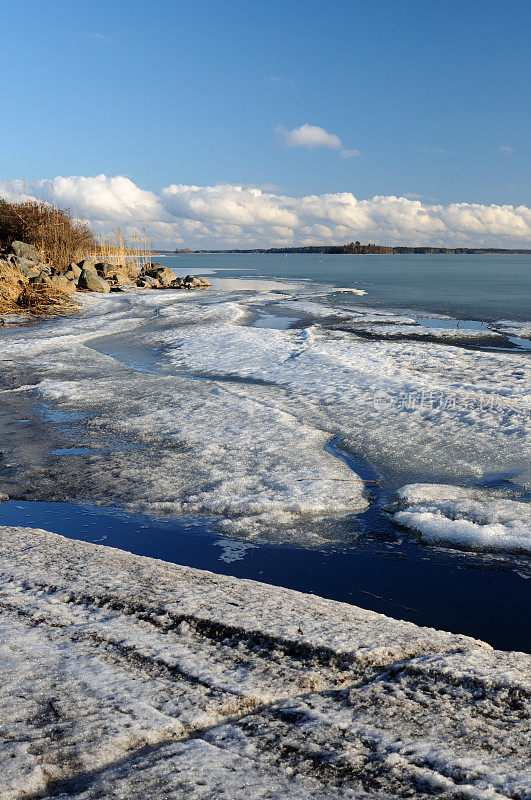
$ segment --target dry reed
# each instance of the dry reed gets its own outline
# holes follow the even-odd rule
[[[117,226],[116,230],[104,237],[100,235],[98,244],[94,250],[93,255],[98,261],[106,262],[116,265],[132,268],[139,272],[151,262],[152,255],[146,235],[144,230],[142,235],[135,233],[127,244],[120,228]]]

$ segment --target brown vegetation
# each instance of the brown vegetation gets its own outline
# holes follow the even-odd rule
[[[143,236],[135,233],[131,240],[127,243],[121,230],[118,226],[115,231],[105,237],[100,235],[94,254],[98,261],[126,267],[133,274],[138,274],[150,264],[152,255],[145,232]]]
[[[45,261],[55,265],[62,265],[82,259],[93,252],[96,246],[96,240],[88,223],[74,219],[70,212],[39,201],[13,202],[0,198],[0,249],[6,249],[14,239],[31,244],[41,252]]]
[[[0,314],[28,314],[32,316],[51,316],[78,311],[80,306],[72,296],[48,286],[28,284],[24,288],[16,300],[11,299],[0,293]]]

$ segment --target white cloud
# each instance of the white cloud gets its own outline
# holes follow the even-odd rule
[[[425,203],[411,197],[379,196],[360,200],[349,192],[294,197],[258,187],[226,184],[207,186],[171,184],[158,193],[140,188],[127,177],[98,175],[93,177],[74,176],[57,178],[29,186],[17,181],[0,186],[0,195],[21,197],[36,196],[73,210],[78,216],[88,219],[98,232],[107,232],[118,225],[129,235],[146,229],[154,246],[169,248],[187,246],[200,248],[239,247],[337,243],[355,240],[392,244],[455,246],[490,246],[531,247],[531,209],[525,206],[454,203],[446,205]]]
[[[342,161],[351,159],[355,157],[359,157],[361,154],[359,150],[353,149],[345,149],[340,152],[339,156]]]
[[[304,147],[309,148],[322,147],[339,150],[343,147],[342,141],[337,135],[327,132],[324,128],[306,123],[292,130],[287,130],[282,125],[277,126],[276,130],[281,136],[281,140],[284,145],[288,147]]]
[[[110,36],[96,32],[89,34],[89,37],[98,41],[106,43],[114,43],[115,39]]]
[[[292,80],[281,76],[271,75],[262,79],[262,83],[281,88],[290,88],[294,89],[297,88],[296,83]]]
[[[513,152],[514,152],[514,148],[511,147],[506,145],[502,145],[499,149],[499,150],[503,155],[508,156]]]

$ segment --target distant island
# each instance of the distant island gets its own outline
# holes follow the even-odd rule
[[[216,249],[206,250],[178,249],[171,251],[157,251],[161,252],[171,252],[177,254],[212,254],[227,253],[256,254],[260,253],[269,254],[399,254],[531,254],[531,249],[487,248],[469,248],[465,247],[451,248],[424,246],[385,246],[369,243],[364,245],[357,241],[342,245],[330,245],[291,247],[240,249]]]

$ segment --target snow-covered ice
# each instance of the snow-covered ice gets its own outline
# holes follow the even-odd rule
[[[282,286],[285,296],[244,283],[246,290],[192,295],[176,291],[142,292],[83,298],[84,313],[78,317],[0,332],[3,364],[2,407],[10,421],[5,446],[10,458],[4,488],[11,494],[33,499],[94,499],[100,502],[118,501],[129,508],[159,514],[200,514],[218,521],[226,534],[249,538],[264,534],[292,538],[310,536],[317,542],[325,533],[319,522],[361,513],[372,499],[359,475],[323,448],[334,437],[392,487],[416,481],[463,483],[488,471],[521,472],[514,482],[525,483],[523,472],[529,462],[529,364],[524,353],[478,352],[431,342],[369,340],[345,329],[355,321],[381,328],[414,327],[415,319],[349,304],[334,305],[334,294],[309,292],[306,284]],[[310,318],[297,328],[252,327],[257,314],[276,311]],[[31,433],[14,423],[22,416],[35,420]],[[50,451],[89,448],[74,456],[53,456]]]
[[[30,528],[0,528],[0,619],[2,800],[125,798],[135,800],[181,799],[336,798],[389,800],[397,798],[525,798],[531,790],[526,754],[530,735],[528,707],[531,656],[494,651],[482,642],[391,619],[360,608],[288,590],[169,564]]]
[[[495,330],[512,336],[527,338],[531,338],[531,322],[522,322],[507,320],[500,320],[491,324],[490,327]]]
[[[484,490],[433,484],[416,484],[403,487],[397,494],[402,508],[394,514],[395,522],[419,533],[424,541],[430,543],[439,543],[480,550],[522,553],[531,553],[531,504],[493,496]]]

